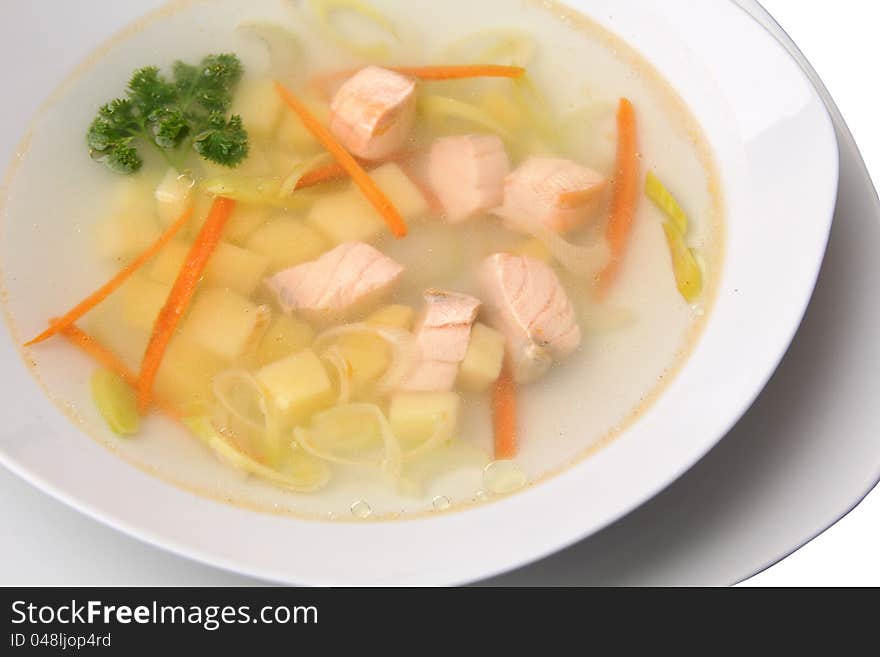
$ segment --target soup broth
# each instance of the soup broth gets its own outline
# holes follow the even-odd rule
[[[16,165],[2,223],[2,259],[7,313],[14,336],[22,342],[144,252],[188,207],[193,216],[170,242],[76,324],[137,374],[161,313],[217,196],[231,197],[236,204],[167,351],[151,392],[161,410],[145,414],[135,436],[114,436],[93,399],[95,362],[59,336],[23,350],[48,393],[84,430],[134,465],[190,490],[245,507],[322,519],[378,519],[442,511],[485,502],[538,483],[617,437],[646,408],[687,357],[707,316],[722,263],[723,205],[709,146],[686,107],[647,61],[588,19],[552,2],[492,0],[435,4],[371,0],[375,14],[351,12],[345,3],[213,0],[172,4],[116,39],[89,62],[38,117]],[[247,159],[230,169],[190,155],[175,168],[157,149],[139,148],[144,164],[127,176],[90,161],[83,137],[99,105],[122,94],[132,70],[153,64],[168,74],[174,61],[198,62],[209,53],[235,53],[244,71],[229,111],[241,114],[250,145]],[[383,68],[466,64],[524,67],[524,78],[484,77],[416,82],[414,126],[390,156],[360,160],[407,224],[407,236],[398,239],[348,176],[304,187],[306,177],[335,163],[272,84],[278,79],[333,133],[331,102],[349,80],[368,64]],[[509,160],[504,205],[516,175],[531,161],[568,163],[598,176],[591,204],[572,230],[563,230],[480,206],[460,222],[451,212],[431,170],[437,140],[474,136],[497,138]],[[491,297],[495,253],[525,267],[523,287],[546,274],[561,287],[548,293],[543,308],[567,299],[581,343],[570,354],[547,337],[525,330],[535,361],[521,367],[504,314],[514,305]],[[395,281],[347,308],[311,309],[301,290],[317,285],[320,299],[343,299],[367,279],[365,266],[341,283],[318,267],[278,279],[278,275],[355,245],[376,271],[387,265]],[[623,211],[621,98],[634,107],[637,135],[635,205],[623,252],[616,253],[612,225]],[[453,358],[429,353],[426,324],[436,303],[465,315],[469,298],[481,304],[468,319],[449,320],[460,338]],[[512,398],[515,402],[515,451],[499,447],[499,418]],[[590,189],[578,189],[560,207],[578,209]],[[505,377],[519,380],[499,390],[498,376]],[[413,383],[422,366],[429,383]]]

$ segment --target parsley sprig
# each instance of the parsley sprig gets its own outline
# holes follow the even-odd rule
[[[233,168],[245,159],[248,153],[248,136],[238,115],[227,116],[235,89],[243,74],[242,64],[234,54],[207,55],[197,66],[178,61],[173,65],[171,80],[166,79],[155,66],[136,70],[127,87],[125,97],[113,100],[101,107],[88,130],[87,141],[93,156],[113,170],[125,174],[136,172],[144,163],[137,146],[146,143],[157,149],[169,164],[182,171],[186,155],[193,150],[208,161]]]

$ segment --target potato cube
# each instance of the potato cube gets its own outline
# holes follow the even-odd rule
[[[389,367],[391,360],[390,347],[383,339],[375,335],[367,333],[356,333],[344,336],[336,343],[346,361],[351,365],[351,382],[355,391],[361,390],[368,385],[376,381]]]
[[[474,392],[483,392],[499,378],[502,369],[505,349],[505,338],[503,334],[481,323],[477,323],[472,328],[471,337],[464,360],[460,365],[458,377],[458,383],[463,389]]]
[[[412,329],[415,313],[414,309],[410,306],[398,304],[393,304],[381,308],[373,313],[366,319],[366,323],[378,326],[400,329],[407,331]]]
[[[236,92],[234,101],[230,113],[241,115],[244,128],[256,137],[270,137],[277,124],[282,112],[282,101],[275,88],[272,80],[266,79],[256,80],[251,79],[242,81]]]
[[[306,220],[321,231],[335,244],[353,241],[370,242],[387,231],[383,218],[363,196],[361,192],[353,183],[349,183],[343,190],[320,197],[313,205]],[[405,220],[417,219],[428,212],[429,207],[422,193],[409,177],[397,164],[387,163],[370,172],[370,176],[386,194]]]
[[[145,331],[152,331],[156,318],[164,305],[171,289],[171,285],[154,281],[142,275],[135,275],[120,288],[121,314],[124,321],[129,325]]]
[[[372,242],[386,230],[384,221],[363,197],[360,191],[348,185],[344,190],[323,195],[314,202],[307,216],[307,222],[322,233],[335,245],[353,241]]]
[[[263,206],[257,204],[237,203],[235,208],[226,225],[223,235],[224,239],[239,245],[243,244],[261,227],[268,221],[270,210]]]
[[[172,240],[162,248],[162,250],[153,258],[148,271],[150,277],[156,281],[170,285],[174,283],[181,269],[189,251],[190,246],[180,241]]]
[[[226,242],[220,242],[210,260],[205,272],[205,280],[210,286],[221,288],[227,288],[244,296],[250,296],[262,281],[269,267],[269,261],[266,256]]]
[[[160,229],[157,221],[155,200],[152,195],[155,188],[155,180],[140,174],[118,182],[119,188],[110,212],[97,226],[97,242],[99,253],[104,257],[124,262],[131,260],[141,253],[160,236]]]
[[[218,357],[230,361],[243,354],[247,348],[259,338],[269,319],[268,308],[259,306],[230,290],[216,288],[202,293],[197,297],[180,331],[187,339],[200,345]]]
[[[323,364],[316,354],[309,348],[263,367],[255,373],[257,381],[275,405],[286,417],[295,421],[301,421],[308,418],[311,414],[329,406],[333,403],[335,396],[332,384]]]
[[[156,202],[159,222],[165,229],[176,221],[189,206],[194,182],[192,178],[181,174],[172,167],[167,169],[166,173],[155,190],[154,195]]]
[[[293,111],[284,111],[278,125],[275,135],[274,143],[287,150],[305,155],[317,152],[322,148],[309,130],[305,128],[298,116]],[[330,110],[327,103],[306,98],[302,101],[310,111],[325,125],[329,123]]]
[[[400,166],[394,163],[387,163],[369,172],[372,178],[388,197],[405,219],[410,220],[417,219],[429,212],[429,204],[422,193],[410,177],[403,170]]]
[[[256,355],[256,361],[260,366],[275,362],[309,347],[314,339],[314,330],[306,321],[281,314],[273,319],[264,333],[257,348]]]
[[[536,238],[524,241],[513,249],[514,254],[526,256],[539,260],[548,264],[552,264],[553,260],[553,255],[542,241]]]
[[[273,220],[256,231],[246,243],[247,248],[268,257],[270,271],[277,271],[315,259],[328,248],[327,240],[314,228],[294,219],[285,217]]]
[[[159,397],[172,403],[179,407],[185,412],[204,413],[213,399],[212,382],[215,375],[228,366],[226,362],[183,335],[177,335],[171,342],[165,353],[155,381],[155,391]]]
[[[441,425],[447,426],[448,435],[444,439],[452,439],[459,421],[460,407],[460,398],[455,392],[408,392],[406,393],[396,393],[391,399],[389,413],[389,421],[392,429],[399,440],[409,447],[418,446],[433,436]]]

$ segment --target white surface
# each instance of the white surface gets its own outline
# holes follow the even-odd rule
[[[95,528],[94,545],[88,542],[84,545],[78,541],[84,537],[83,526],[91,527],[92,523],[61,507],[47,498],[35,497],[43,504],[35,504],[38,508],[29,513],[18,514],[20,500],[35,496],[25,485],[13,480],[6,474],[1,480],[4,491],[9,491],[3,498],[3,504],[14,502],[15,513],[4,510],[4,516],[10,518],[9,536],[18,534],[15,519],[19,517],[30,524],[32,518],[49,519],[49,526],[58,530],[57,536],[73,539],[73,544],[59,552],[80,555],[94,553],[119,555],[104,566],[98,566],[90,558],[82,565],[91,569],[77,575],[76,570],[66,565],[57,570],[53,569],[53,564],[62,563],[57,559],[41,559],[30,580],[22,571],[20,558],[3,558],[4,564],[15,564],[15,574],[10,573],[8,580],[23,583],[77,581],[83,583],[125,581],[147,583],[160,583],[164,581],[183,583],[192,578],[192,583],[204,583],[209,570],[200,567],[180,568],[182,562],[139,545],[103,528]],[[22,554],[39,554],[45,550],[45,544],[56,545],[56,534],[48,536],[41,532],[25,535],[21,542]],[[161,571],[159,576],[151,575],[150,568],[134,569],[133,579],[112,580],[114,573],[125,572],[132,562],[144,564]],[[230,581],[223,576],[217,575],[217,582]],[[117,570],[118,564],[127,564],[123,569]],[[4,572],[2,581],[7,581]],[[167,580],[161,578],[165,575],[169,576]],[[90,578],[97,574],[96,580]]]
[[[880,60],[880,44],[876,37],[876,27],[880,14],[880,6],[863,0],[839,0],[830,14],[826,3],[815,0],[764,0],[763,4],[799,46],[825,83],[847,121],[876,184],[880,177],[880,125],[877,121],[877,113],[880,108],[880,88],[865,82],[865,63]],[[880,488],[877,488],[850,514],[827,532],[772,568],[744,583],[748,586],[880,586]]]

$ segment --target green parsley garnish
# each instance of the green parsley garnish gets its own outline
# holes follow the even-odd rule
[[[128,174],[141,169],[143,159],[136,148],[145,142],[156,148],[170,164],[180,170],[184,169],[182,161],[191,149],[207,160],[231,168],[242,162],[248,155],[248,136],[238,115],[227,117],[235,89],[243,74],[242,64],[234,54],[208,55],[196,66],[177,61],[173,66],[172,79],[168,81],[156,67],[146,67],[135,71],[126,90],[126,97],[113,100],[100,108],[87,133],[87,141],[93,157],[119,173]]]

